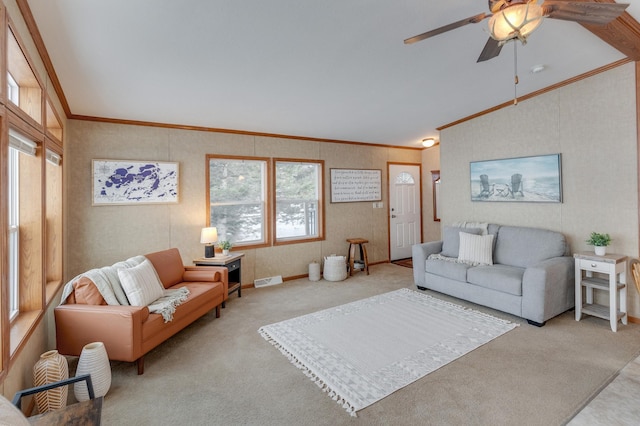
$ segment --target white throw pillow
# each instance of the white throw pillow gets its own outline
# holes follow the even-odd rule
[[[460,232],[460,242],[458,259],[465,262],[476,264],[492,265],[493,263],[492,257],[493,239],[493,234],[483,235],[475,235],[463,232]]]
[[[118,275],[123,289],[131,306],[147,306],[164,295],[163,287],[151,262],[147,259],[135,267],[118,269]]]

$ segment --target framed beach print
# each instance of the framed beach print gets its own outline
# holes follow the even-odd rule
[[[177,162],[142,161],[122,160],[106,160],[98,159],[92,161],[92,168],[93,190],[92,205],[97,206],[103,205],[126,204],[173,203],[178,203],[178,180],[179,168]]]
[[[471,201],[512,202],[538,202],[557,203],[562,202],[561,154],[545,155],[470,162]]]

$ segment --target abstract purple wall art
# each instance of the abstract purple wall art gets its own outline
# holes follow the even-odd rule
[[[178,163],[172,162],[115,160],[92,160],[93,178],[93,205],[134,204],[157,203],[178,203]]]

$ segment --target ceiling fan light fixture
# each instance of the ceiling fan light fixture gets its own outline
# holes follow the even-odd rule
[[[512,39],[519,39],[523,44],[526,43],[526,38],[541,24],[544,17],[544,9],[534,0],[506,6],[492,15],[488,23],[490,35],[494,39],[503,44]]]

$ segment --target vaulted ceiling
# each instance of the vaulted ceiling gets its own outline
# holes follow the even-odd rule
[[[469,116],[512,101],[515,94],[523,96],[628,59],[640,60],[640,0],[631,0],[626,13],[605,28],[587,28],[574,22],[546,19],[525,45],[509,43],[498,57],[482,63],[475,63],[488,37],[486,20],[407,46],[403,39],[488,10],[486,0],[404,0],[400,1],[338,0],[307,2],[296,0],[253,0],[233,1],[211,0],[112,0],[108,1],[48,0],[17,0],[23,10],[28,6],[54,69],[56,82],[69,117],[92,117],[275,134],[399,146],[417,147],[424,137],[438,137],[438,128]],[[519,84],[514,88],[514,73],[519,75]],[[542,72],[530,72],[541,65]]]

